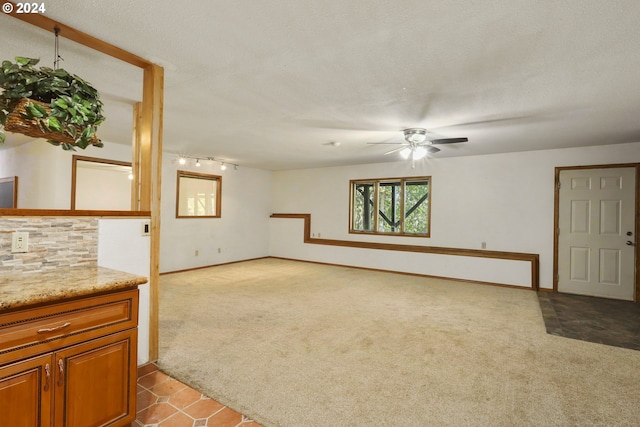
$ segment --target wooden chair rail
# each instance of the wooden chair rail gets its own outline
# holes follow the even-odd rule
[[[366,242],[347,240],[342,240],[326,239],[311,237],[311,214],[299,214],[275,213],[270,216],[272,218],[283,218],[304,219],[304,230],[303,239],[304,243],[370,249],[425,253],[460,256],[501,259],[529,262],[531,267],[531,288],[536,291],[539,290],[539,254],[529,253],[482,250],[459,248],[452,248],[432,246],[410,245],[386,243]]]

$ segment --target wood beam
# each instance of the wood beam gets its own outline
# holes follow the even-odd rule
[[[7,2],[13,4],[13,11],[8,15],[50,32],[54,33],[56,26],[60,30],[59,35],[63,37],[95,50],[133,65],[141,68],[145,68],[153,64],[149,61],[136,55],[104,41],[96,38],[52,19],[42,14],[32,13],[20,14],[16,13],[17,9],[16,3],[11,2]]]
[[[150,330],[149,353],[150,360],[157,360],[159,348],[158,342],[159,330],[159,278],[160,244],[161,183],[162,167],[163,104],[164,71],[162,67],[152,64],[144,69],[143,82],[143,97],[140,128],[140,173],[141,177],[140,188],[140,210],[151,210],[151,225],[150,236],[151,240],[150,255]]]
[[[121,211],[99,210],[75,210],[53,209],[38,209],[4,208],[0,210],[0,216],[5,217],[43,216],[72,217],[103,217],[107,218],[116,217],[123,218],[132,217],[150,217],[151,213],[148,211]]]
[[[131,210],[140,210],[140,189],[141,167],[142,160],[141,155],[141,134],[142,112],[142,103],[139,102],[133,105],[133,125],[132,148],[132,171],[134,178],[132,181],[131,194]]]

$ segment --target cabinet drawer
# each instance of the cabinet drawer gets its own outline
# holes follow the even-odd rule
[[[96,296],[42,307],[22,310],[0,316],[0,364],[10,359],[20,358],[105,335],[137,326],[138,296],[137,289],[100,296]]]

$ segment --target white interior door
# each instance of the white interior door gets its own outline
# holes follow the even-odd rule
[[[624,168],[586,169],[566,170],[560,171],[558,258],[558,291],[570,293],[628,300],[633,300],[635,288],[634,284],[635,236],[635,167]]]

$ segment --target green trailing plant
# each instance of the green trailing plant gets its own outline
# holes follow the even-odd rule
[[[95,136],[97,128],[106,118],[102,115],[103,106],[98,91],[83,79],[64,70],[45,67],[36,67],[40,59],[16,57],[15,62],[3,61],[0,71],[0,86],[3,90],[0,94],[0,124],[5,127],[9,115],[23,98],[29,99],[24,112],[20,113],[22,118],[34,121],[43,133],[56,132],[66,135],[74,140],[74,144],[48,139],[49,143],[61,147],[65,150],[73,150],[75,146],[84,149],[90,144],[100,147],[104,145]],[[0,144],[5,141],[4,129],[0,129]],[[46,106],[32,101],[42,102]]]

